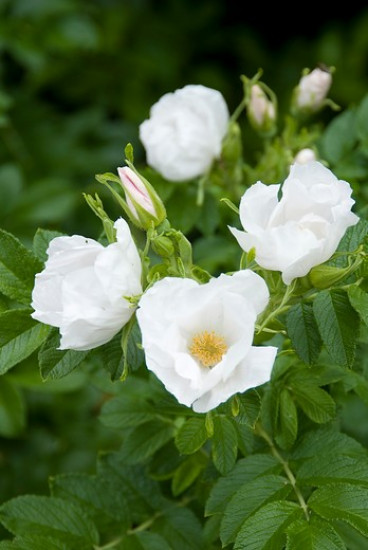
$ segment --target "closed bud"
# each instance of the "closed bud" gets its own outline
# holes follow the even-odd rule
[[[304,148],[299,151],[296,155],[293,161],[299,164],[307,164],[308,162],[315,161],[317,160],[316,155],[313,149],[309,148]]]
[[[230,163],[234,163],[238,161],[242,154],[242,146],[241,133],[240,128],[237,122],[233,121],[229,123],[229,125],[227,133],[223,140],[222,145],[222,151],[221,155],[223,160]]]
[[[332,83],[332,74],[327,70],[317,68],[312,71],[301,78],[299,83],[294,92],[293,108],[297,111],[316,112],[322,107]]]
[[[127,208],[128,213],[132,221],[139,227],[146,230],[150,227],[159,225],[166,217],[166,210],[160,198],[150,183],[128,166],[118,168],[119,177],[126,196]]]
[[[341,281],[349,275],[359,267],[360,263],[356,262],[358,263],[352,265],[345,268],[340,268],[328,265],[320,265],[316,266],[311,270],[309,274],[309,278],[312,284],[315,288],[323,290],[335,285]]]
[[[250,89],[250,97],[248,105],[248,117],[251,124],[255,129],[263,133],[271,133],[275,130],[276,110],[274,102],[270,100],[259,84],[253,84]]]
[[[151,241],[153,250],[159,255],[162,257],[167,258],[173,256],[175,251],[174,246],[170,238],[169,238],[165,236],[159,236],[157,237]]]

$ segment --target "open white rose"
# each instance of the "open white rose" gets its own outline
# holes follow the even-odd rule
[[[42,272],[37,274],[32,296],[32,306],[35,310],[32,317],[42,322],[59,328],[61,336],[60,349],[88,350],[108,342],[128,321],[135,310],[123,296],[132,296],[141,293],[141,262],[127,223],[122,218],[114,223],[117,233],[117,242],[104,247],[95,240],[76,235],[69,237],[57,237],[50,242],[48,250],[48,259]]]
[[[245,232],[234,228],[230,228],[243,250],[248,251],[254,247],[256,251],[256,261],[263,268],[282,272],[283,281],[288,284],[295,278],[305,276],[311,268],[328,260],[335,251],[347,228],[357,223],[359,219],[351,210],[354,201],[351,197],[352,190],[349,183],[337,179],[331,171],[318,162],[314,161],[304,164],[296,164],[291,167],[289,175],[282,187],[282,199],[278,199],[280,185],[265,185],[259,182],[249,188],[242,197],[240,204],[240,219]]]
[[[170,181],[178,181],[190,179],[204,174],[214,159],[220,155],[222,140],[226,133],[229,120],[229,114],[227,106],[222,95],[219,91],[200,85],[188,85],[183,88],[166,94],[155,104],[151,107],[150,118],[140,125],[140,138],[146,150],[148,164]]]
[[[137,317],[141,329],[147,367],[162,381],[168,391],[174,395],[180,403],[190,406],[197,412],[206,412],[214,408],[236,393],[261,385],[269,380],[277,350],[275,347],[254,347],[252,343],[257,315],[265,308],[269,298],[268,289],[263,279],[250,270],[243,270],[231,276],[223,275],[201,286],[192,279],[165,278],[158,282],[145,293],[140,301]]]

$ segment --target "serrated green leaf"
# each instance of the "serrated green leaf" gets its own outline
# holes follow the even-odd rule
[[[57,231],[45,230],[39,228],[36,232],[33,241],[33,249],[34,253],[41,262],[46,262],[48,257],[47,252],[48,247],[51,240],[57,237],[63,236],[63,234]]]
[[[335,415],[336,406],[334,401],[330,395],[324,390],[316,386],[308,385],[293,385],[293,390],[296,400],[306,415],[313,421],[317,423],[322,423],[330,421]]]
[[[107,480],[115,485],[116,491],[121,492],[127,501],[132,521],[137,524],[144,521],[158,509],[162,507],[163,498],[160,493],[158,483],[148,477],[145,467],[137,465],[131,466],[126,463],[119,453],[115,452],[100,456],[97,465],[97,475]]]
[[[261,409],[261,400],[259,394],[256,389],[252,389],[243,394],[238,394],[237,398],[239,405],[239,413],[236,418],[239,423],[248,425],[250,428],[254,428],[259,418]]]
[[[341,483],[339,484],[328,485],[320,488],[313,492],[308,502],[308,506],[315,512],[327,520],[341,520],[349,524],[366,537],[368,537],[368,488],[364,488],[354,485]]]
[[[299,505],[293,502],[283,501],[277,501],[266,504],[244,522],[237,536],[235,543],[234,550],[268,550],[272,548],[282,548],[282,542],[285,538],[284,533],[288,525],[302,516],[302,511]]]
[[[234,541],[241,527],[247,518],[253,514],[259,508],[271,500],[285,498],[292,488],[288,483],[285,477],[273,475],[265,475],[257,478],[248,483],[243,484],[230,500],[225,510],[221,523],[220,533],[222,544],[224,546]]]
[[[152,420],[133,429],[126,437],[121,448],[120,454],[124,461],[129,464],[144,462],[173,437],[174,433],[174,427],[168,423],[154,420]]]
[[[42,263],[10,233],[0,229],[0,292],[12,299],[16,300],[23,304],[29,305],[31,301],[31,295],[34,285],[35,274],[42,270]]]
[[[302,464],[297,473],[297,481],[301,484],[316,486],[330,484],[336,482],[344,482],[368,487],[368,459],[358,458],[341,455],[336,453],[335,449],[331,449],[330,453],[324,455],[320,455],[311,458]]]
[[[176,470],[172,480],[172,495],[177,496],[187,489],[195,481],[202,471],[206,465],[207,461],[203,455],[194,455],[189,457],[179,465],[179,466]]]
[[[17,387],[4,377],[0,377],[0,435],[4,437],[13,437],[19,434],[24,429],[26,421],[25,416],[25,409],[23,397],[21,393]]]
[[[298,430],[298,421],[297,410],[293,399],[288,389],[284,388],[280,393],[279,398],[279,412],[277,418],[277,423],[275,433],[275,438],[278,445],[283,449],[289,449],[294,443],[296,439]]]
[[[346,546],[341,538],[332,526],[322,520],[317,519],[312,522],[308,522],[303,520],[297,520],[290,525],[287,530],[287,541],[286,550],[346,550]]]
[[[51,328],[32,319],[30,309],[15,309],[4,312],[0,314],[0,374],[3,374],[11,368],[31,355],[45,340]]]
[[[173,549],[178,550],[203,550],[202,532],[200,523],[195,515],[189,508],[171,506],[163,511],[163,515],[159,517],[155,523],[154,530],[158,532]]]
[[[120,331],[114,338],[107,343],[97,349],[102,361],[103,366],[109,373],[112,381],[119,380],[123,372],[124,368],[124,357],[122,347],[122,335]]]
[[[186,420],[186,422],[181,426],[176,435],[175,439],[175,443],[178,449],[181,454],[192,454],[201,448],[207,440],[208,436],[205,424],[205,417],[194,417]]]
[[[360,219],[356,225],[349,227],[340,242],[336,252],[340,253],[353,252],[357,249],[367,235],[368,233],[368,221],[366,220]],[[348,260],[346,256],[342,255],[337,255],[337,257],[332,259],[328,263],[337,267],[346,267],[348,264]]]
[[[326,159],[329,163],[335,164],[342,160],[353,148],[357,140],[356,117],[356,112],[352,110],[348,110],[334,118],[325,131],[322,137],[321,141],[322,157]]]
[[[365,292],[360,288],[354,285],[348,288],[348,295],[350,302],[352,306],[366,325],[368,326],[368,293]]]
[[[214,432],[212,442],[212,456],[214,464],[220,473],[225,474],[229,472],[234,467],[237,456],[237,433],[233,424],[229,419],[223,416],[216,416],[213,418]]]
[[[69,502],[73,501],[80,505],[91,518],[99,524],[113,521],[118,522],[121,529],[126,529],[129,525],[130,517],[128,505],[123,493],[116,491],[116,487],[113,483],[106,479],[85,474],[63,474],[50,479],[50,489],[52,496],[61,498]]]
[[[291,455],[293,459],[307,458],[317,456],[328,453],[332,448],[335,455],[342,454],[347,456],[358,457],[366,457],[366,451],[360,443],[354,439],[339,431],[337,431],[335,427],[328,426],[324,426],[317,429],[307,432],[293,451]]]
[[[59,498],[27,495],[14,498],[0,506],[0,520],[7,529],[14,534],[20,536],[31,534],[54,538],[59,541],[68,543],[70,550],[84,549],[89,550],[92,544],[98,544],[99,538],[98,533],[94,524],[85,514],[81,508],[75,504]]]
[[[103,406],[99,418],[102,423],[106,426],[117,429],[122,429],[140,425],[152,420],[155,415],[155,410],[148,402],[135,396],[131,396],[123,394],[115,397],[106,402]]]
[[[339,364],[345,366],[350,367],[354,361],[356,340],[358,332],[359,320],[358,316],[350,304],[349,300],[345,292],[341,290],[334,290],[320,292],[314,301],[313,307],[318,327],[323,341],[327,350],[334,361]]]
[[[239,460],[233,470],[225,477],[219,479],[212,489],[210,495],[206,504],[206,508],[205,512],[207,516],[223,512],[226,506],[239,487],[250,482],[259,476],[271,473],[278,473],[281,469],[280,463],[272,456],[268,454],[255,454]]]
[[[127,354],[126,358],[129,369],[133,371],[138,369],[144,362],[145,358],[143,350],[139,346],[142,340],[141,334],[139,326],[137,322],[135,322],[130,332],[128,342],[127,350]]]
[[[58,379],[64,377],[76,368],[88,355],[89,351],[63,350],[58,350],[60,338],[57,330],[53,330],[39,352],[39,360],[40,372],[43,379]]]
[[[300,358],[305,362],[309,364],[314,363],[317,359],[321,349],[322,343],[318,328],[313,312],[313,308],[311,304],[303,303],[298,303],[291,308],[287,315],[287,328],[288,334],[291,339],[292,344]]]

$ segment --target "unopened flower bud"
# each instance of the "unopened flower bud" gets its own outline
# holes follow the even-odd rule
[[[166,218],[166,210],[160,198],[150,183],[128,166],[118,168],[118,173],[126,196],[126,200],[131,220],[140,228],[147,229],[152,225],[157,226]]]
[[[169,258],[169,257],[174,255],[175,251],[174,245],[173,244],[170,238],[161,235],[152,240],[152,247],[155,252],[159,255],[165,258]]]
[[[252,126],[257,130],[263,133],[268,133],[274,131],[276,116],[276,111],[274,103],[269,99],[259,84],[252,84],[250,91],[250,97],[247,111],[249,120]]]
[[[295,91],[295,107],[297,110],[301,110],[314,112],[320,109],[323,105],[325,99],[332,83],[332,76],[329,71],[317,68],[302,77]]]
[[[308,162],[315,161],[317,160],[316,155],[314,150],[310,148],[302,148],[296,155],[294,159],[294,162],[300,164],[307,164]]]
[[[223,160],[230,163],[234,163],[238,161],[242,154],[242,148],[241,131],[238,123],[232,120],[229,124],[227,133],[224,138],[222,144],[222,151],[221,155]]]

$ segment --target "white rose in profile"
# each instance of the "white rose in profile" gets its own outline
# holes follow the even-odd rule
[[[141,331],[147,366],[162,381],[166,388],[182,404],[193,407],[195,412],[206,412],[216,407],[234,394],[261,385],[269,380],[277,351],[276,347],[258,347],[252,346],[256,317],[266,307],[269,297],[268,287],[262,278],[250,270],[244,270],[229,276],[223,275],[202,285],[191,279],[177,278],[164,278],[151,287],[140,300],[137,316]]]
[[[197,177],[205,173],[215,158],[220,155],[222,140],[226,134],[229,120],[229,112],[223,96],[219,91],[200,85],[188,85],[183,88],[166,94],[155,104],[151,107],[150,118],[144,121],[140,126],[140,138],[146,150],[147,163],[167,179],[171,181],[181,181]]]
[[[311,268],[328,260],[335,251],[347,228],[357,223],[360,218],[350,211],[355,201],[351,197],[352,190],[349,183],[337,179],[332,172],[316,160],[305,164],[295,164],[291,167],[289,175],[282,187],[282,199],[278,199],[280,185],[265,185],[259,182],[250,187],[243,196],[240,203],[240,220],[246,233],[235,228],[230,228],[243,250],[248,251],[255,247],[257,264],[266,269],[281,271],[283,280],[287,285],[295,278],[307,275]]]
[[[128,321],[135,310],[123,296],[133,296],[141,293],[141,262],[127,223],[122,219],[118,219],[114,225],[117,232],[117,241],[105,247],[95,240],[76,235],[69,237],[57,237],[50,242],[48,249],[48,259],[42,272],[36,275],[31,304],[34,309],[33,318],[41,322],[59,328],[61,336],[60,349],[88,350],[108,342]]]

